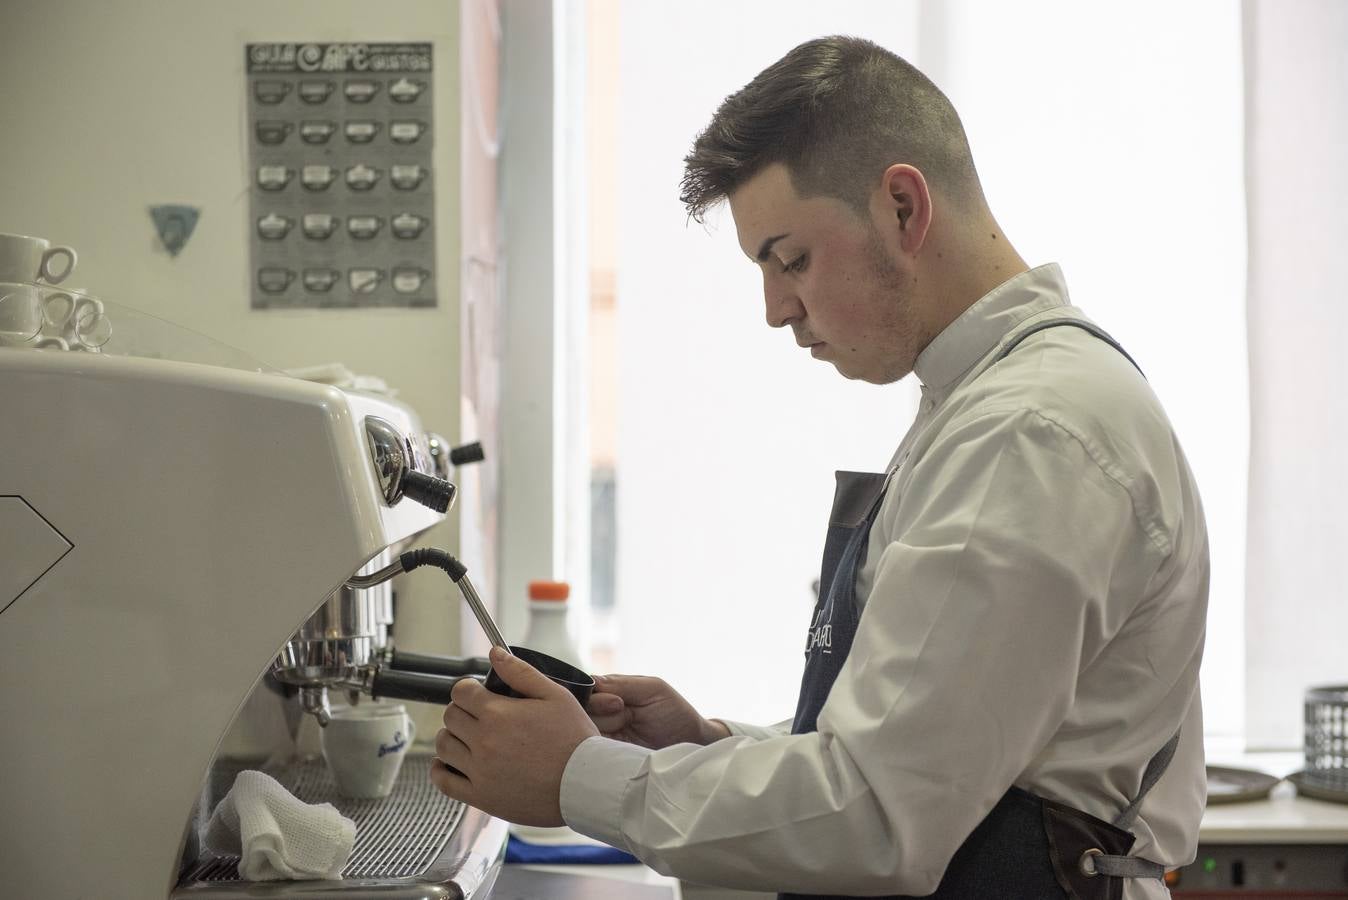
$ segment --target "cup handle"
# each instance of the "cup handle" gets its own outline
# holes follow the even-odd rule
[[[38,277],[53,285],[59,283],[71,274],[77,262],[77,256],[73,248],[59,245],[50,248],[43,253],[38,273]],[[53,272],[51,266],[52,260],[63,256],[66,260],[65,268],[58,272]]]
[[[43,316],[46,323],[55,329],[62,329],[73,318],[76,302],[74,295],[60,290],[46,295],[43,300]]]
[[[416,738],[416,723],[410,714],[406,714],[406,723],[409,736],[408,739],[408,746],[409,750],[415,744]]]

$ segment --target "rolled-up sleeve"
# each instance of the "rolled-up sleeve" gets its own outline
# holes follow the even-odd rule
[[[1140,595],[1159,560],[1138,521],[1124,479],[1082,438],[1036,411],[1012,410],[950,425],[886,498],[875,527],[882,530],[882,551],[853,645],[818,719],[818,732],[798,735],[739,734],[706,746],[678,745],[653,752],[591,737],[574,754],[563,781],[562,812],[572,828],[628,850],[658,871],[694,881],[747,889],[850,894],[925,894],[935,889],[951,855],[1042,750],[1070,712],[1078,673],[1122,625],[1128,612],[1109,598]]]

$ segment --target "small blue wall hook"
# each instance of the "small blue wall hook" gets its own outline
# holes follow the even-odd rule
[[[183,248],[192,234],[199,218],[200,210],[196,207],[170,204],[150,207],[150,213],[160,238],[170,255],[176,257]]]

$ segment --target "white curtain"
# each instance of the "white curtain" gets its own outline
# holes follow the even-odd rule
[[[1296,747],[1301,741],[1304,690],[1311,685],[1348,683],[1348,596],[1340,566],[1348,544],[1348,482],[1344,461],[1348,453],[1348,314],[1342,269],[1348,246],[1348,166],[1348,5],[1336,0],[1299,0],[1295,3],[1252,1],[1244,6],[1247,97],[1247,173],[1249,252],[1249,338],[1251,419],[1247,623],[1249,653],[1245,729],[1251,747]]]
[[[1241,727],[1243,566],[1247,439],[1240,40],[1240,7],[1231,0],[1178,4],[1153,0],[1125,4],[941,2],[689,2],[671,17],[665,4],[622,4],[620,37],[617,309],[620,377],[617,452],[619,669],[664,675],[708,714],[763,721],[786,718],[794,707],[806,625],[836,469],[881,470],[913,416],[913,383],[879,388],[845,382],[764,324],[758,272],[740,253],[728,213],[709,230],[687,225],[677,195],[684,153],[722,99],[801,40],[836,32],[866,36],[915,62],[945,88],[963,115],[994,209],[1008,235],[1031,264],[1061,261],[1076,302],[1118,336],[1140,362],[1169,411],[1200,481],[1212,530],[1214,573],[1209,651],[1204,673],[1209,725],[1235,734]]]

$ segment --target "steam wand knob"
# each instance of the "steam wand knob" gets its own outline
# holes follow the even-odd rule
[[[471,463],[480,462],[485,458],[484,452],[480,442],[475,441],[452,449],[449,453],[449,462],[456,467]]]
[[[410,469],[403,473],[400,486],[402,494],[440,513],[445,513],[452,503],[457,491],[455,485],[446,480]]]
[[[366,436],[377,482],[386,503],[393,506],[405,495],[441,513],[445,512],[454,499],[457,489],[448,479],[419,471],[416,452],[411,443],[388,421],[376,416],[367,416],[365,422]],[[439,471],[439,459],[433,461]]]

